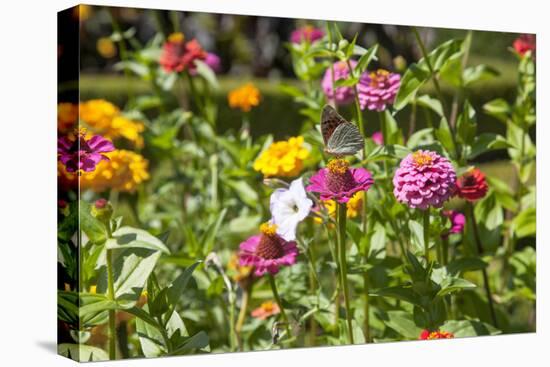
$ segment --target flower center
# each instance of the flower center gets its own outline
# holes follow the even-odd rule
[[[260,257],[264,259],[274,259],[282,257],[284,255],[284,251],[281,238],[276,234],[276,225],[268,223],[265,223],[260,226],[260,230],[262,234],[258,245],[255,252],[256,256]]]
[[[168,36],[168,41],[171,43],[181,43],[183,42],[185,38],[183,33],[179,32],[175,32],[177,33],[173,33]]]
[[[432,156],[427,153],[420,151],[418,151],[413,154],[412,158],[416,165],[420,167],[431,164],[433,160]]]
[[[384,83],[387,79],[390,73],[387,70],[381,69],[376,70],[378,71],[372,72],[370,74],[371,81],[370,84],[373,88],[374,87],[378,86],[380,83]]]
[[[353,187],[354,183],[353,176],[349,168],[349,164],[346,160],[342,159],[332,159],[327,165],[328,174],[327,175],[327,186],[330,191],[335,192],[347,191]]]

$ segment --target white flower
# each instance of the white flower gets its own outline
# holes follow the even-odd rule
[[[296,238],[296,229],[299,222],[306,218],[309,213],[313,203],[307,196],[301,178],[292,181],[288,189],[278,189],[273,192],[270,199],[270,209],[272,216],[272,221],[277,227],[277,232],[285,241],[294,241]]]

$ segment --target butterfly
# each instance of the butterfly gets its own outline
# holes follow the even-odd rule
[[[325,152],[336,156],[353,155],[364,148],[364,140],[357,126],[347,121],[340,115],[336,111],[331,105],[325,105],[322,111],[321,118],[321,131],[325,146]]]

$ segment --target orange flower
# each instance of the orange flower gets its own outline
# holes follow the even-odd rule
[[[450,333],[451,332],[441,331],[439,330],[435,331],[423,330],[420,335],[419,338],[421,340],[445,339],[449,339],[454,338],[454,334]]]
[[[77,104],[69,103],[70,102],[58,103],[57,111],[58,131],[62,132],[66,132],[72,129],[76,123],[78,119],[79,113],[79,109]]]
[[[228,101],[231,108],[240,108],[244,112],[249,112],[251,108],[259,105],[261,99],[261,95],[259,90],[251,83],[246,83],[246,84],[229,92],[228,97]]]
[[[259,307],[252,311],[251,315],[253,316],[251,317],[257,318],[261,320],[264,320],[272,316],[280,313],[280,309],[278,305],[272,301],[267,301],[262,303]]]

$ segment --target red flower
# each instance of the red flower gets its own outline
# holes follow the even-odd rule
[[[436,331],[423,330],[419,336],[419,340],[423,340],[444,339],[449,339],[454,338],[454,334],[447,332],[438,330]]]
[[[164,44],[162,53],[159,60],[159,63],[166,72],[181,72],[185,70],[192,71],[196,69],[195,60],[205,60],[207,56],[207,52],[202,48],[198,41],[195,39],[185,43],[183,35],[179,34],[174,34],[169,37],[167,42]]]
[[[464,174],[464,175],[457,179],[456,186],[456,192],[458,196],[469,201],[473,202],[478,200],[484,197],[488,190],[488,185],[486,181],[485,176],[479,169],[475,168]]]
[[[521,34],[513,43],[513,47],[517,53],[523,56],[529,51],[532,51],[533,57],[536,50],[536,36],[533,34]]]

